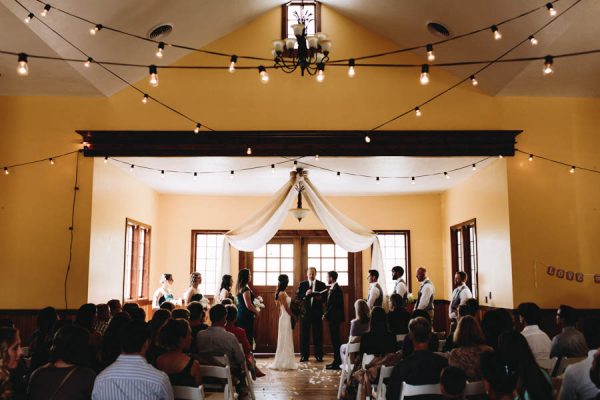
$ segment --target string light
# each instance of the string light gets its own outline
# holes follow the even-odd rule
[[[575,173],[576,167],[574,166],[573,165],[569,171],[571,174]]]
[[[234,172],[235,174],[234,170],[231,170],[230,173],[230,179],[233,179],[234,177]]]
[[[544,61],[543,74],[546,75],[552,74],[554,72],[553,67],[553,56],[549,55],[547,55],[546,57],[545,55]]]
[[[143,104],[147,104],[148,102],[149,96],[148,94],[144,94],[142,100],[141,100]]]
[[[420,111],[420,107],[417,107],[414,109],[416,117],[420,117],[422,114],[421,109]]]
[[[133,163],[130,167],[130,172],[133,173],[134,167]]]
[[[341,172],[339,171],[337,171],[336,175],[336,179],[339,180],[340,180],[341,176]]]
[[[4,167],[4,173],[5,175],[9,175],[10,172],[9,171],[8,167]]]
[[[503,159],[503,155],[501,153],[498,157],[499,159]]]
[[[46,17],[47,16],[49,11],[50,11],[51,7],[49,4],[46,4],[40,14],[42,17]]]
[[[472,164],[472,170],[475,171],[476,171],[477,167],[476,168],[476,164]]]
[[[26,18],[24,20],[25,23],[29,24],[32,20],[34,18],[34,14],[30,12]]]
[[[490,28],[493,34],[495,40],[500,40],[502,37],[502,35],[499,30],[497,26],[496,25],[492,25]]]
[[[235,66],[237,62],[237,58],[238,59],[237,55],[232,55],[230,59],[229,69],[228,69],[230,73],[234,73],[235,71]]]
[[[427,85],[429,82],[429,65],[427,64],[423,64],[421,68],[420,81],[421,85]]]
[[[152,87],[156,87],[160,84],[159,83],[157,68],[155,65],[151,65],[149,68],[149,73],[150,75],[149,82]]]
[[[200,132],[201,124],[199,123],[197,123],[194,129],[194,133],[197,134]]]
[[[366,135],[364,139],[366,143],[370,143],[371,141],[371,139],[369,135]]]
[[[379,184],[380,182],[380,178],[378,175],[376,178],[376,184]]]
[[[475,76],[476,75],[471,75],[469,79],[470,79],[472,86],[476,86],[478,85],[478,81]]]
[[[355,59],[349,59],[348,64],[349,64],[348,73],[348,77],[352,78],[356,75],[355,66]]]
[[[27,54],[23,53],[19,53],[18,58],[18,62],[17,71],[20,76],[27,76],[28,74],[28,58]]]
[[[548,10],[550,16],[553,17],[557,15],[557,11],[554,8],[552,4],[553,3],[548,3],[547,2],[546,7]]]
[[[271,173],[274,174],[275,174],[275,164],[271,164]]]
[[[88,57],[88,58],[84,64],[84,67],[88,68],[90,67],[92,62],[93,62],[93,59],[90,57]]]
[[[52,157],[50,158],[49,159],[49,163],[51,166],[55,165],[55,162]]]
[[[252,148],[250,147],[248,147],[246,151],[247,156],[248,155],[252,155]]]
[[[164,178],[165,174],[165,171],[163,170],[161,170],[161,178]]]
[[[528,158],[529,161],[532,162],[534,158],[533,155],[534,154],[530,154]]]
[[[296,160],[294,160],[293,165],[296,166],[298,165],[298,161]]]
[[[198,176],[197,172],[194,172],[193,175],[193,180],[196,181],[197,179],[197,174]]]
[[[105,156],[104,159],[104,164],[107,164],[108,162],[108,156]]]
[[[416,182],[416,180],[414,176],[412,177],[411,178],[411,184],[413,184],[413,186]]]
[[[163,54],[165,46],[165,43],[163,42],[159,42],[158,47],[158,49],[156,53],[155,54],[157,58],[161,59],[163,58]]]
[[[258,67],[259,75],[259,76],[261,83],[266,84],[269,82],[269,76],[267,72],[265,67],[261,65],[261,66]]]
[[[532,46],[536,46],[538,44],[538,40],[532,35],[529,36],[529,41]]]
[[[325,79],[325,72],[324,74],[325,65],[322,63],[318,63],[317,66],[316,82],[322,83]]]
[[[319,156],[317,153],[315,156],[315,161],[319,161]]]
[[[431,44],[427,44],[426,47],[427,60],[431,62],[435,60],[435,56],[433,52],[433,45]]]
[[[448,172],[445,172],[443,173],[446,179],[450,179],[450,174],[449,176]]]
[[[91,28],[90,28],[89,32],[92,36],[96,35],[96,33],[103,29],[103,25],[102,24],[98,24]]]

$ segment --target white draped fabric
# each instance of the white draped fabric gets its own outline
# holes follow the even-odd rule
[[[335,243],[348,252],[356,252],[364,250],[372,246],[372,253],[371,268],[379,272],[379,282],[386,295],[386,272],[383,268],[382,254],[378,238],[375,233],[347,217],[338,210],[326,199],[322,196],[307,176],[298,176],[296,172],[292,172],[289,181],[281,188],[267,205],[241,226],[224,234],[222,265],[222,275],[230,272],[230,245],[241,251],[255,251],[270,241],[282,225],[297,194],[295,187],[299,185],[304,187],[304,196],[309,206],[324,226]]]

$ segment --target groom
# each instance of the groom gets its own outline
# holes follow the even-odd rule
[[[322,333],[323,329],[322,325],[323,307],[323,303],[321,293],[326,290],[326,284],[316,279],[316,268],[310,267],[307,273],[308,280],[301,282],[296,293],[296,299],[303,301],[306,312],[301,320],[301,330],[300,334],[301,348],[301,357],[300,362],[307,362],[310,351],[310,333],[312,329],[313,342],[316,360],[321,363],[323,359]]]

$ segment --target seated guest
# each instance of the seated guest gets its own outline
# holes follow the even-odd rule
[[[24,382],[23,377],[16,373],[21,358],[23,354],[19,332],[17,329],[10,327],[2,327],[0,330],[0,399],[22,399],[25,394]]]
[[[590,370],[590,378],[596,387],[596,388],[600,389],[600,350],[596,350],[593,361],[592,366]],[[596,400],[600,399],[600,392],[599,392],[594,399]]]
[[[582,326],[582,330],[588,346],[590,350],[586,359],[577,363],[568,366],[565,371],[559,397],[560,400],[581,399],[592,399],[600,395],[600,390],[594,383],[591,378],[590,370],[593,364],[594,355],[600,348],[600,318],[597,317],[583,321]]]
[[[111,316],[109,308],[107,304],[97,304],[96,307],[96,319],[93,325],[93,329],[99,334],[103,336],[106,329],[107,329],[109,321]]]
[[[144,309],[140,307],[136,308],[131,310],[131,316],[132,320],[138,320],[136,321],[146,322],[146,313]]]
[[[135,303],[125,303],[123,307],[122,306],[122,311],[127,312],[132,318],[133,310],[134,310],[140,307]]]
[[[52,341],[52,330],[54,325],[59,318],[56,310],[52,307],[46,307],[38,312],[37,319],[37,327],[32,336],[30,343],[31,369],[34,370],[48,362],[51,343]]]
[[[186,354],[190,347],[193,340],[189,323],[183,319],[170,319],[160,331],[160,343],[166,352],[159,356],[156,361],[156,367],[168,375],[172,385],[177,386],[189,386],[196,387],[201,384],[200,365],[198,362]]]
[[[110,310],[110,314],[111,318],[118,313],[123,311],[122,306],[120,300],[116,299],[112,299],[107,302],[107,304]]]
[[[90,399],[92,392],[96,375],[95,371],[89,368],[89,333],[83,328],[76,325],[63,326],[54,336],[50,356],[50,362],[34,371],[29,380],[27,399],[32,400],[44,400],[50,398],[54,400],[85,400]]]
[[[392,294],[390,297],[390,310],[387,315],[387,318],[390,331],[395,335],[408,333],[408,324],[410,320],[410,314],[405,308],[404,300],[401,295],[397,294]]]
[[[167,375],[148,364],[144,356],[149,344],[149,330],[144,323],[137,321],[130,321],[122,327],[120,334],[120,340],[122,351],[117,360],[98,375],[95,382],[92,394],[92,400],[134,400],[141,399],[174,400],[173,390]]]
[[[186,307],[190,313],[189,321],[192,333],[192,337],[191,354],[197,354],[196,343],[195,339],[199,331],[203,330],[208,329],[208,325],[204,323],[205,316],[205,312],[203,307],[201,303],[197,302],[192,302]]]
[[[383,355],[393,353],[397,350],[397,343],[395,335],[390,332],[387,325],[387,319],[386,314],[383,308],[376,306],[372,308],[369,327],[369,331],[362,335],[360,342],[360,354],[364,354]]]
[[[499,360],[511,370],[516,372],[517,376],[517,386],[516,391],[519,399],[552,399],[552,390],[551,381],[549,375],[539,367],[531,350],[524,336],[514,331],[504,333],[499,337],[498,346],[496,350]]]
[[[487,351],[493,351],[493,349],[485,344],[485,338],[477,320],[470,316],[465,316],[460,318],[453,339],[455,347],[450,353],[448,362],[450,366],[456,367],[462,369],[465,373],[469,381],[477,381],[481,379],[480,360],[480,353]]]
[[[514,393],[517,385],[517,376],[516,372],[512,370],[500,361],[498,356],[493,352],[486,352],[481,354],[481,359],[480,363],[482,372],[484,388],[488,396],[489,400],[512,400],[516,398]]]
[[[566,305],[560,305],[557,311],[556,320],[558,327],[562,329],[561,333],[555,336],[552,340],[550,354],[550,358],[557,357],[585,357],[589,351],[583,334],[575,328],[577,320],[576,309]]]
[[[450,366],[444,369],[441,374],[440,379],[440,388],[445,400],[446,399],[463,399],[463,394],[466,386],[467,378],[463,370],[459,368]]]
[[[165,351],[160,344],[159,339],[159,335],[162,328],[167,322],[171,317],[171,313],[167,310],[162,308],[155,311],[153,317],[149,322],[148,325],[150,329],[150,343],[145,355],[148,362],[154,365],[157,358],[160,355]]]
[[[535,357],[536,361],[547,360],[549,357],[551,346],[551,341],[547,334],[540,329],[538,325],[540,319],[541,311],[539,307],[534,303],[521,303],[518,307],[519,320],[524,326],[522,333]]]
[[[234,305],[234,304],[233,300],[229,298],[226,298],[221,301],[222,306],[223,305],[226,306],[230,305]]]
[[[181,308],[179,308],[172,311],[171,317],[174,319],[183,319],[187,321],[189,321],[190,317],[190,313],[187,309]]]
[[[169,301],[165,301],[160,305],[160,309],[163,309],[168,311],[172,313],[175,308],[175,305]]]
[[[414,348],[412,336],[408,335],[405,339],[402,344],[402,352],[404,357],[408,357],[413,352]],[[437,352],[439,348],[439,341],[438,336],[434,334],[433,327],[429,340],[429,344],[428,349],[432,352]],[[432,328],[432,321],[430,319],[430,315],[427,311],[423,310],[415,310],[412,315],[413,319],[420,317],[425,318],[429,323]]]
[[[422,317],[418,317],[410,321],[409,326],[409,333],[414,343],[414,352],[396,365],[393,369],[387,385],[387,389],[386,400],[397,400],[400,394],[402,382],[413,385],[436,384],[440,382],[440,375],[443,369],[448,366],[447,360],[443,357],[433,353],[428,348],[430,338],[432,334],[432,328],[428,319]]]
[[[89,332],[89,350],[91,355],[90,364],[93,368],[99,370],[100,368],[98,355],[101,350],[102,342],[102,336],[94,330],[94,324],[96,320],[96,306],[91,303],[83,304],[78,310],[73,324],[83,328]]]
[[[495,349],[497,348],[499,336],[505,332],[513,330],[513,323],[511,315],[504,309],[500,308],[498,309],[494,309],[486,312],[481,321],[481,326],[485,337],[487,345]]]
[[[366,301],[361,299],[355,301],[354,305],[355,313],[355,318],[351,321],[349,337],[349,342],[358,342],[363,334],[368,331],[369,327],[370,317],[370,310]],[[341,344],[340,351],[341,358],[343,361],[346,353],[347,344]]]
[[[251,347],[244,330],[236,325],[238,308],[234,305],[226,305],[227,313],[227,322],[225,328],[225,330],[233,334],[242,346],[248,367],[253,377],[262,377],[266,375],[256,367],[256,363],[252,351]]]
[[[103,337],[100,360],[100,364],[102,369],[113,363],[118,357],[121,352],[119,335],[122,327],[132,319],[129,314],[125,312],[119,312],[112,317]]]
[[[451,329],[449,334],[446,338],[446,340],[442,349],[442,352],[450,352],[455,347],[454,340],[454,335],[457,325],[456,324],[451,325]],[[473,312],[473,308],[466,304],[458,306],[458,315],[459,321],[463,317],[469,315],[475,318],[475,312]],[[473,298],[468,300],[474,300]]]

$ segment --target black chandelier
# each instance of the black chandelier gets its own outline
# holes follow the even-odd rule
[[[329,55],[331,48],[331,42],[326,34],[319,32],[307,37],[307,26],[314,21],[312,12],[306,9],[302,6],[299,11],[293,13],[298,23],[292,25],[295,38],[289,37],[285,39],[273,41],[274,68],[279,69],[287,73],[292,73],[299,68],[303,77],[306,71],[311,76],[316,75],[317,82],[322,82],[325,77],[324,73],[325,65],[329,60]]]

